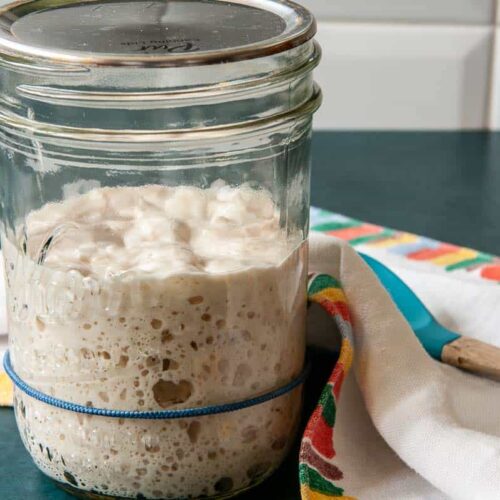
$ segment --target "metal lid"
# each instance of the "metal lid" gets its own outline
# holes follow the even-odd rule
[[[257,58],[285,51],[304,43],[315,35],[315,22],[311,14],[301,6],[287,1],[273,0],[157,0],[145,1],[95,0],[85,1],[63,0],[36,0],[8,4],[0,10],[0,58],[34,59],[100,66],[158,66],[165,67],[210,64]]]

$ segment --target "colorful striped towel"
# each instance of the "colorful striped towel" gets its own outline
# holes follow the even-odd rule
[[[311,229],[340,239],[361,250],[370,252],[386,261],[388,260],[397,265],[413,266],[414,269],[438,272],[452,272],[459,275],[461,279],[482,279],[500,282],[500,258],[483,252],[442,242],[425,237],[364,222],[324,210],[312,207],[311,212]]]
[[[320,305],[334,320],[342,338],[340,355],[328,381],[322,392],[319,403],[309,420],[302,438],[299,459],[299,473],[302,500],[323,500],[333,497],[340,499],[349,499],[344,494],[344,489],[336,485],[336,481],[342,479],[343,475],[341,471],[333,462],[335,455],[333,444],[333,430],[335,425],[337,401],[339,397],[343,382],[352,364],[353,352],[352,326],[346,298],[339,281],[327,274],[313,274],[309,280],[308,293],[309,301]]]

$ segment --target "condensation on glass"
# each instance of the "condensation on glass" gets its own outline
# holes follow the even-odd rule
[[[299,375],[304,365],[311,121],[321,95],[311,76],[320,54],[313,38],[316,26],[310,13],[296,4],[271,0],[217,0],[107,1],[42,0],[11,3],[0,10],[0,159],[1,240],[7,275],[10,349],[13,368],[27,384],[52,397],[94,408],[149,411],[218,405],[255,397],[287,384]],[[301,387],[263,404],[230,413],[174,420],[121,419],[76,413],[45,404],[15,389],[15,413],[22,440],[39,468],[70,491],[106,497],[145,498],[229,497],[259,482],[279,465],[292,444],[300,413]]]

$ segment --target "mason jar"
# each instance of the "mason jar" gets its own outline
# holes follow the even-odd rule
[[[319,59],[313,16],[298,4],[275,0],[190,0],[110,1],[37,0],[11,3],[0,10],[0,162],[1,238],[8,289],[9,351],[4,364],[15,385],[15,414],[22,439],[38,468],[68,490],[81,496],[133,498],[223,498],[241,492],[271,474],[288,452],[299,420],[304,366],[311,122],[321,96],[311,74]]]

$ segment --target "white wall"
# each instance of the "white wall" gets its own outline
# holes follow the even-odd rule
[[[380,130],[405,129],[439,130],[500,128],[500,11],[493,0],[298,0],[314,12],[318,21],[318,38],[323,50],[323,57],[315,76],[323,89],[324,103],[316,116],[315,125],[316,129],[376,129]]]

